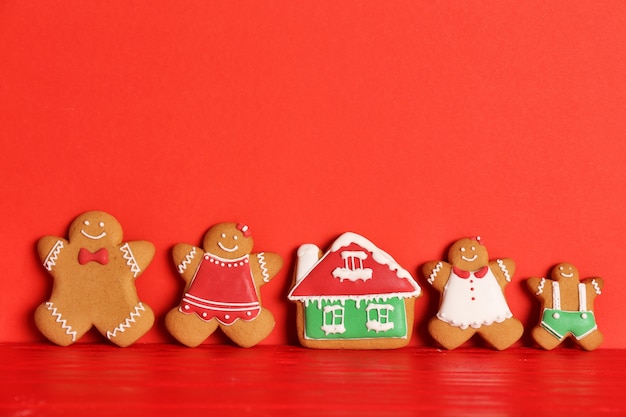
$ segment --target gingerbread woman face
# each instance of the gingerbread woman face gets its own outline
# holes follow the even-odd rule
[[[203,240],[203,247],[206,252],[211,253],[225,259],[236,259],[251,253],[254,244],[248,225],[233,223],[222,223],[213,226],[207,231]]]
[[[249,226],[239,223],[221,223],[211,227],[205,234],[203,241],[202,248],[183,243],[175,245],[172,254],[179,273],[187,284],[180,305],[169,312],[166,317],[166,327],[177,340],[190,347],[198,346],[219,327],[229,338],[242,347],[249,347],[258,343],[268,335],[274,327],[275,321],[270,311],[262,307],[259,287],[270,281],[278,272],[282,266],[282,259],[278,254],[266,252],[252,253],[254,243]]]
[[[480,243],[479,238],[463,238],[454,243],[449,250],[448,254],[448,258],[451,264],[463,270],[471,271],[475,271],[488,265],[489,259],[486,248]]]
[[[569,338],[585,350],[593,350],[599,346],[603,340],[603,334],[598,330],[594,308],[594,299],[601,294],[604,282],[602,278],[594,277],[580,280],[578,269],[570,263],[561,263],[552,268],[549,279],[536,277],[529,278],[527,282],[529,288],[542,304],[542,309],[539,323],[532,331],[532,337],[538,345],[547,350],[551,350]]]
[[[154,322],[154,314],[148,305],[139,301],[133,281],[146,269],[156,252],[152,243],[145,241],[122,242],[123,232],[120,223],[110,214],[100,211],[91,211],[79,215],[70,226],[67,239],[49,236],[39,239],[38,252],[44,266],[54,278],[53,290],[49,301],[39,306],[35,313],[35,322],[40,331],[53,342],[64,346],[74,343],[93,326],[114,343],[120,346],[128,346],[148,331]]]

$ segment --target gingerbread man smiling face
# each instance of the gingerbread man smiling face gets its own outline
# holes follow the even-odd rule
[[[148,266],[154,255],[154,245],[146,241],[123,242],[123,229],[114,217],[102,211],[92,211],[79,215],[69,227],[69,239],[47,236],[40,239],[37,246],[39,256],[44,266],[54,279],[52,294],[49,300],[38,307],[35,313],[35,322],[40,331],[54,343],[64,346],[74,343],[93,326],[111,341],[120,346],[129,346],[150,329],[154,321],[154,314],[147,304],[140,302],[133,282]]]

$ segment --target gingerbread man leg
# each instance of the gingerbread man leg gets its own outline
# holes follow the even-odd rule
[[[510,318],[500,323],[493,323],[490,325],[481,326],[478,332],[485,340],[498,350],[504,350],[510,347],[514,343],[521,338],[523,331],[523,325],[517,318]]]
[[[218,327],[218,323],[216,318],[206,321],[202,320],[195,314],[190,314],[182,313],[178,307],[170,310],[167,314],[165,320],[166,327],[172,336],[176,338],[181,343],[189,347],[196,347],[206,340]]]
[[[551,350],[558,346],[563,340],[556,337],[541,326],[537,326],[531,332],[532,336],[536,343],[546,350]]]
[[[242,347],[250,347],[257,344],[268,336],[274,327],[275,323],[274,317],[270,311],[262,307],[260,314],[254,319],[250,321],[238,320],[230,325],[222,325],[220,326],[222,330],[233,342]]]
[[[151,328],[154,323],[155,317],[151,308],[146,303],[138,302],[134,305],[130,305],[124,310],[120,308],[118,314],[113,314],[109,316],[103,317],[95,324],[96,328],[111,341],[119,346],[124,347],[131,345],[147,332]],[[122,311],[127,311],[125,314],[121,314]]]
[[[475,334],[476,330],[472,328],[463,329],[451,325],[435,317],[429,323],[428,328],[431,335],[434,339],[446,349],[451,350],[455,349],[467,341]]]
[[[593,332],[582,338],[577,340],[578,344],[584,349],[590,351],[595,349],[602,343],[603,339],[603,334],[598,330],[594,330]]]
[[[38,328],[49,340],[58,345],[63,346],[67,346],[72,344],[82,337],[92,326],[90,318],[83,314],[77,313],[70,306],[53,298],[51,300],[40,305],[35,312],[35,322]]]

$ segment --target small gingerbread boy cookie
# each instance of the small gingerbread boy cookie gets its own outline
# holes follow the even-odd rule
[[[533,277],[528,279],[527,284],[529,288],[542,304],[542,313],[539,324],[532,331],[532,336],[538,345],[547,350],[551,350],[563,342],[566,338],[570,337],[582,348],[589,351],[596,349],[603,342],[603,336],[597,328],[596,320],[594,312],[594,300],[600,294],[604,284],[603,279],[598,277],[588,278],[581,281],[576,267],[569,263],[560,263],[551,270],[551,279]]]
[[[481,244],[479,237],[461,239],[452,244],[448,253],[448,261],[430,261],[423,266],[422,271],[427,280],[441,295],[440,307],[436,316],[429,322],[428,329],[434,339],[447,349],[455,349],[470,339],[474,334],[478,334],[487,342],[499,351],[509,347],[519,339],[523,332],[523,324],[513,316],[504,295],[504,288],[510,281],[515,269],[514,260],[507,258],[489,261],[487,249]]]
[[[221,223],[211,227],[206,233],[203,240],[203,248],[183,243],[175,245],[172,255],[178,272],[186,282],[183,298],[179,306],[168,312],[165,323],[168,330],[178,341],[187,346],[194,347],[202,343],[219,327],[234,342],[242,347],[250,347],[257,344],[269,335],[275,324],[273,314],[261,305],[259,288],[271,280],[279,271],[284,263],[278,254],[266,252],[252,253],[253,241],[248,225],[232,223]]]
[[[39,330],[51,341],[62,346],[67,346],[77,341],[93,326],[113,343],[122,347],[132,344],[149,330],[154,322],[154,314],[150,307],[139,300],[135,286],[135,279],[148,267],[155,253],[154,245],[146,241],[123,242],[123,229],[114,217],[102,211],[90,211],[80,215],[70,224],[68,240],[58,237],[47,236],[40,239],[37,246],[38,254],[44,266],[54,279],[51,298],[35,310],[35,323]]]

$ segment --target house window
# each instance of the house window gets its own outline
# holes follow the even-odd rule
[[[321,328],[325,333],[326,335],[333,334],[340,334],[345,333],[346,329],[344,325],[344,308],[340,305],[330,305],[324,307],[323,312],[323,324]]]
[[[394,328],[394,322],[390,320],[390,314],[395,308],[389,304],[381,304],[371,303],[366,308],[367,319],[366,326],[368,330],[372,330],[378,332],[385,332]]]
[[[342,282],[346,279],[353,282],[359,280],[365,281],[372,278],[372,269],[368,268],[364,268],[363,262],[368,256],[366,252],[362,251],[342,251],[341,256],[344,262],[344,266],[335,268],[332,273],[333,277],[338,278]]]

